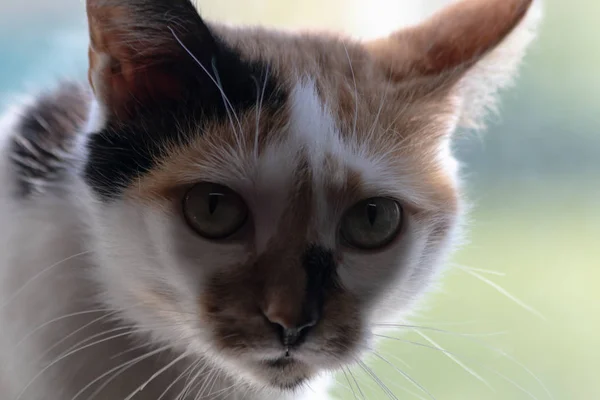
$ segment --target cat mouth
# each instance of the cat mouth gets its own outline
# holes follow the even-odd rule
[[[287,356],[283,356],[281,357],[265,361],[262,364],[269,376],[271,385],[282,390],[293,390],[304,384],[310,377],[309,367],[304,363],[293,357]]]
[[[282,357],[275,359],[266,361],[265,364],[267,367],[280,369],[284,369],[293,366],[298,363],[298,361],[291,357],[287,356],[282,356]]]

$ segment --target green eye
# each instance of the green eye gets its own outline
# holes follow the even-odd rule
[[[248,209],[245,203],[239,194],[224,186],[211,183],[201,183],[192,187],[186,194],[183,201],[183,213],[189,226],[200,235],[206,238],[215,240],[227,238],[237,232],[245,223],[248,217]]]
[[[374,250],[385,246],[393,241],[399,233],[402,227],[403,221],[403,210],[398,202],[387,198],[379,197],[365,200],[353,206],[345,215],[342,220],[341,227],[341,235],[344,241],[350,246],[365,250]]]

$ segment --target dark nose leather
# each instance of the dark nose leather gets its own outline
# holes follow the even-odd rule
[[[297,318],[292,314],[276,307],[270,307],[263,312],[265,316],[278,333],[281,342],[284,346],[289,347],[300,344],[306,337],[311,328],[317,324],[318,320],[317,312],[313,310],[304,313],[311,316],[307,317]]]
[[[326,292],[333,286],[335,271],[335,261],[332,251],[326,249],[316,245],[311,245],[304,249],[298,261],[282,263],[282,259],[287,260],[291,257],[284,255],[277,255],[269,266],[266,259],[260,265],[264,268],[269,267],[267,279],[262,289],[261,298],[259,305],[264,315],[278,334],[282,344],[287,348],[300,345],[322,317]]]

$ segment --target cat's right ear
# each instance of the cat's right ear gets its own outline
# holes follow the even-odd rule
[[[498,91],[511,83],[526,49],[534,37],[541,15],[541,0],[457,0],[418,25],[402,29],[387,37],[366,43],[367,47],[392,78],[406,85],[410,85],[413,92],[427,95],[452,89],[461,99],[460,124],[466,127],[477,128],[483,126],[487,109],[494,108]]]
[[[189,0],[87,0],[87,9],[90,37],[88,77],[96,97],[103,106],[108,117],[126,120],[133,117],[143,108],[148,108],[159,101],[182,100],[190,89],[188,79],[203,79],[197,72],[198,63],[209,66],[216,50],[216,43],[209,29]]]

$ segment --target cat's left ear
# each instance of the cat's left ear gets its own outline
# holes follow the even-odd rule
[[[189,79],[209,79],[198,72],[198,62],[209,66],[216,49],[216,41],[190,0],[87,0],[87,9],[90,36],[89,59],[89,80],[96,96],[111,118],[126,120],[133,117],[140,108],[150,106],[158,101],[181,100],[190,89]]]
[[[459,122],[463,127],[481,128],[486,111],[494,106],[498,90],[510,83],[525,52],[534,35],[541,16],[541,0],[459,0],[418,25],[396,32],[388,37],[367,43],[367,47],[392,78],[404,85],[414,93],[426,95],[450,92],[457,95],[461,106]]]

